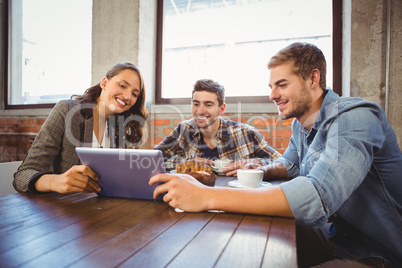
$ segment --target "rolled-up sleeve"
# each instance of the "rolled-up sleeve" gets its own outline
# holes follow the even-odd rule
[[[288,182],[285,182],[281,184],[282,189],[284,192],[295,219],[300,220],[304,222],[309,221],[308,224],[312,226],[321,226],[327,222],[327,217],[321,201],[321,198],[313,184],[309,178],[302,176],[300,176]]]
[[[288,178],[292,178],[298,176],[300,173],[298,166],[294,163],[283,157],[279,157],[273,162],[277,163],[281,163],[286,168],[287,172],[287,176]]]

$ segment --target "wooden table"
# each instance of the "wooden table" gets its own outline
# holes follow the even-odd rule
[[[163,202],[127,199],[98,197],[94,194],[21,194],[17,193],[0,198],[0,267],[117,267],[284,267],[297,267],[295,228],[294,219],[227,213],[179,213]],[[224,187],[231,178],[219,177],[216,184]]]

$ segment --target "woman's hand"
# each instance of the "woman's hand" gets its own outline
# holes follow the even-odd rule
[[[172,207],[181,209],[185,211],[191,212],[195,212],[204,211],[208,210],[208,192],[211,188],[204,185],[191,176],[186,174],[176,174],[178,175],[162,174],[164,173],[153,176],[150,180],[150,185],[157,183],[164,183],[159,185],[158,185],[154,191],[153,196],[155,200],[160,194],[166,193],[163,199],[168,204]]]
[[[64,173],[59,175],[51,174],[44,175],[36,182],[35,186],[37,190],[41,192],[45,192],[52,191],[60,193],[83,192],[85,193],[98,192],[100,191],[100,186],[96,181],[98,180],[98,176],[92,169],[87,166],[83,165],[78,165],[72,167]]]

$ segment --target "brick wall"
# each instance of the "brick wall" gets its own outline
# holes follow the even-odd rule
[[[0,117],[0,162],[6,162],[23,160],[31,145],[36,135],[39,131],[41,127],[45,120],[45,118],[38,118],[26,116],[27,117]]]
[[[285,151],[289,143],[291,135],[292,135],[290,127],[293,119],[281,120],[280,121],[277,114],[254,114],[250,113],[246,114],[241,114],[241,118],[236,114],[226,113],[223,117],[225,119],[231,120],[248,124],[256,128],[265,138],[269,143],[269,144],[282,153]],[[145,147],[152,148],[163,140],[165,136],[169,135],[179,122],[186,119],[190,119],[192,115],[187,115],[179,117],[177,114],[156,114],[150,116],[149,125],[149,129],[150,137]]]
[[[42,116],[0,116],[0,162],[18,161],[23,160],[31,145],[36,135],[39,131],[46,118]],[[238,115],[226,113],[223,118],[248,124],[258,129],[260,133],[264,136],[271,146],[275,147],[279,152],[283,153],[288,145],[291,134],[290,126],[293,119],[283,120],[279,120],[277,114],[256,114],[250,113]],[[173,114],[150,114],[148,121],[149,134],[149,138],[144,147],[147,148],[152,148],[164,139],[164,137],[170,134],[180,121],[191,118],[190,114],[183,115]]]

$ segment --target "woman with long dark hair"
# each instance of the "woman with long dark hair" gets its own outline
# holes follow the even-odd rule
[[[76,146],[112,148],[138,148],[145,143],[147,136],[145,122],[148,116],[148,112],[145,106],[145,88],[143,78],[138,68],[130,63],[119,63],[112,67],[100,83],[87,89],[83,95],[73,95],[71,99],[58,102],[43,125],[25,159],[14,176],[14,188],[21,192],[46,192],[53,191],[61,193],[74,192],[98,192],[100,188],[96,181],[98,177],[89,167],[82,165],[75,150]]]

